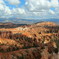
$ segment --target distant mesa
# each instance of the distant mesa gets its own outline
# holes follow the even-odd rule
[[[57,24],[53,22],[39,22],[34,24],[44,26],[47,26],[45,25],[50,26],[56,26]]]

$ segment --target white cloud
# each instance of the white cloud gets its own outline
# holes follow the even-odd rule
[[[54,15],[56,13],[54,11],[50,9],[49,12]]]
[[[27,0],[26,4],[27,8],[31,11],[42,11],[44,9],[45,10],[50,8],[50,2],[47,0]]]
[[[25,15],[26,14],[24,8],[13,8],[13,9],[10,9],[9,6],[6,5],[6,3],[3,0],[0,0],[0,17],[3,17],[3,18],[6,17],[7,18],[7,17],[14,17],[14,16],[17,17],[18,15],[20,16],[20,15]],[[13,2],[13,4],[17,4],[17,2]],[[11,0],[14,1],[14,0]],[[9,0],[10,1],[10,0]],[[16,1],[16,0],[15,0]],[[19,3],[19,2],[18,2]]]
[[[51,0],[51,6],[54,7],[59,7],[59,3],[58,0]]]
[[[32,11],[36,12],[34,11],[39,11],[39,12],[43,10],[41,9],[46,10],[47,10],[53,7],[55,7],[55,8],[59,6],[58,0],[51,0],[51,2],[48,0],[26,0],[27,2],[26,1],[26,5],[28,9],[28,10]]]
[[[7,1],[11,4],[13,5],[17,5],[20,4],[20,0],[5,0]]]
[[[3,0],[0,0],[0,4],[5,4]]]
[[[1,11],[4,10],[4,5],[0,4],[0,9]]]
[[[18,15],[16,14],[21,15],[25,15],[26,13],[24,9],[22,8],[13,8],[12,11],[12,13]]]
[[[12,15],[11,10],[8,6],[7,7],[4,1],[2,0],[0,0],[0,17],[4,17],[7,16],[8,17],[11,13]]]
[[[59,10],[59,6],[58,8],[59,4],[58,0],[51,0],[51,2],[47,0],[26,0],[26,4],[25,2],[26,6],[25,4],[24,6],[20,8],[20,7],[10,9],[9,6],[7,6],[5,2],[4,1],[4,0],[0,0],[0,17],[7,17],[5,18],[9,17],[13,17],[26,18],[32,18],[37,19],[35,18],[43,19],[50,18],[54,18],[52,17],[57,18],[55,17],[56,15],[58,19],[59,15],[58,17],[59,13],[58,14]],[[14,5],[18,5],[20,2],[20,0],[6,0],[7,1],[11,4]],[[52,7],[56,9],[56,10],[51,9]],[[34,11],[35,12],[30,12],[30,11]],[[38,11],[38,12],[37,13],[37,11]]]
[[[9,7],[6,6],[5,9],[5,13],[9,15],[10,14],[12,14],[11,9],[10,11]]]

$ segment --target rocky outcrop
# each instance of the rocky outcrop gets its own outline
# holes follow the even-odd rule
[[[0,37],[2,38],[6,38],[10,39],[12,36],[12,32],[10,31],[0,31]]]

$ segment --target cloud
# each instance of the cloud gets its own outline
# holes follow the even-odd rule
[[[3,0],[0,0],[0,4],[5,4]]]
[[[29,11],[31,11],[35,12],[45,10],[49,8],[50,6],[50,2],[46,0],[30,0],[32,1],[28,0],[27,0],[26,5]]]
[[[41,20],[41,19],[49,19],[49,18],[59,18],[58,14],[59,15],[59,3],[58,0],[51,0],[50,2],[49,0],[26,0],[26,2],[25,5],[21,7],[18,6],[17,8],[12,8],[11,10],[10,7],[5,3],[5,1],[9,2],[10,5],[17,5],[20,4],[20,0],[0,0],[0,17],[2,17],[2,18],[5,17],[5,18],[15,17],[15,18],[25,18],[25,19],[30,19],[33,18],[35,20],[35,19],[38,19]],[[55,8],[53,9],[53,8]],[[54,9],[56,9],[54,10]],[[52,8],[52,9],[51,8]]]
[[[56,13],[52,10],[49,10],[49,12],[53,15]]]
[[[2,0],[0,0],[0,17],[6,17],[7,16],[8,17],[11,13],[12,15],[11,9],[7,6],[6,5],[4,1]]]
[[[55,7],[55,8],[59,6],[58,0],[50,0],[52,1],[46,0],[25,0],[27,1],[26,4],[27,7],[29,11],[38,12],[36,11],[41,12],[43,10],[47,10],[53,7]]]
[[[12,12],[18,14],[25,14],[25,10],[22,8],[13,8]]]
[[[59,7],[59,3],[58,0],[51,0],[51,6],[57,8],[55,7]]]
[[[20,0],[5,0],[7,1],[12,5],[16,5],[20,4]]]
[[[18,17],[16,16],[20,17],[18,16],[24,17],[22,16],[26,14],[24,8],[14,8],[10,9],[10,7],[6,5],[6,3],[2,0],[0,0],[0,18],[5,18],[3,17],[7,18],[12,17]]]

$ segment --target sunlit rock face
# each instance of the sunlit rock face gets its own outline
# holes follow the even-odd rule
[[[25,28],[21,27],[18,27],[17,30],[21,30],[24,31],[30,29],[27,27],[23,27]]]

